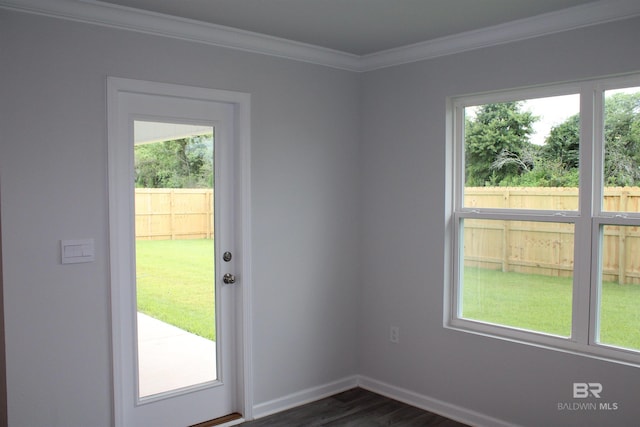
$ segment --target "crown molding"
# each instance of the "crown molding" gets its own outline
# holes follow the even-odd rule
[[[364,72],[512,42],[633,17],[640,15],[640,2],[636,0],[602,0],[503,24],[361,56],[285,39],[208,23],[150,12],[102,2],[97,0],[0,0],[0,8],[48,16],[201,43],[316,64],[349,71]]]
[[[93,0],[0,0],[0,7],[13,10],[93,24],[102,26],[179,39],[289,59],[316,64],[352,71],[359,71],[359,56],[317,46],[223,26],[131,8]]]
[[[512,21],[507,23],[466,32],[366,55],[360,57],[360,71],[370,71],[382,68],[430,59],[438,57],[552,34],[629,18],[640,15],[640,2],[636,0],[602,0],[528,18]]]

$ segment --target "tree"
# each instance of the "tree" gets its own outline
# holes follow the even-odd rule
[[[174,140],[145,144],[136,146],[134,150],[135,174],[135,187],[150,188],[202,188],[213,187],[213,142],[212,135],[204,135]]]
[[[545,144],[541,147],[540,154],[544,161],[555,162],[561,166],[563,170],[567,171],[578,168],[579,164],[580,118],[578,114],[570,117],[560,124],[553,127],[545,141]]]
[[[531,112],[521,111],[522,102],[506,102],[494,104],[487,104],[480,106],[474,119],[466,119],[465,126],[465,143],[466,185],[472,186],[498,185],[503,181],[508,180],[527,172],[534,165],[527,163],[526,153],[530,146],[529,138],[533,131],[532,125],[537,119]],[[510,157],[513,161],[500,162],[501,157],[505,159]]]
[[[605,163],[604,167],[605,185],[627,186],[640,185],[640,92],[631,94],[618,93],[606,98],[605,103]]]
[[[629,186],[640,185],[640,93],[629,94],[620,93],[606,97],[605,102],[605,112],[604,135],[605,148],[604,165],[604,184],[610,186]],[[558,163],[561,167],[557,169],[559,173],[577,175],[579,160],[579,140],[580,128],[578,115],[574,115],[552,129],[540,152],[542,163]]]

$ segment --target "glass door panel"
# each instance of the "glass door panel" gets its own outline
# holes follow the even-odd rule
[[[135,262],[137,322],[137,369],[138,399],[143,399],[174,392],[189,390],[218,380],[216,336],[215,293],[215,264],[213,183],[214,179],[214,127],[135,120],[134,125]]]

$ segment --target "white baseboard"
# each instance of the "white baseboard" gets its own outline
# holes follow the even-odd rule
[[[307,389],[276,399],[266,402],[254,405],[253,410],[253,418],[257,419],[298,406],[318,400],[353,388],[358,386],[358,376],[352,376],[343,379],[319,386]]]
[[[455,405],[398,387],[364,376],[358,376],[358,386],[362,388],[393,399],[443,416],[462,423],[478,427],[516,427],[516,425]]]
[[[257,419],[318,400],[357,387],[365,389],[390,398],[451,419],[466,424],[478,427],[517,427],[516,425],[486,415],[481,413],[452,404],[402,388],[373,379],[369,377],[356,375],[326,384],[304,390],[273,400],[255,405],[253,409],[253,418]]]

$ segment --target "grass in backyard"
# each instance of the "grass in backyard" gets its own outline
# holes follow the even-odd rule
[[[465,318],[568,337],[571,333],[572,279],[558,277],[497,271],[466,267],[464,271],[463,302],[463,317]],[[600,330],[600,343],[640,350],[640,285],[620,285],[616,283],[604,282],[602,292]]]
[[[161,241],[136,241],[137,269],[137,289],[138,307],[140,311],[153,317],[209,339],[215,340],[214,287],[214,240],[165,240]],[[569,336],[571,332],[572,279],[547,276],[497,271],[465,267],[463,293],[463,317],[498,324],[563,336]],[[622,285],[606,282],[603,286],[601,309],[600,342],[607,344],[640,350],[640,285]]]
[[[475,268],[465,268],[464,273],[463,300],[463,316],[466,318],[569,337],[571,331],[571,314],[572,288],[571,279],[538,275],[533,275]]]
[[[138,240],[136,244],[136,266],[138,311],[208,339],[215,340],[214,251],[214,240],[162,240],[156,241]]]
[[[640,350],[640,285],[629,284],[625,285],[620,285],[616,283],[604,282],[601,303],[600,336],[600,342],[611,345]]]

